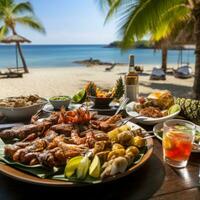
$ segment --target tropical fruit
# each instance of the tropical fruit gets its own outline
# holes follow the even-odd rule
[[[124,86],[123,81],[121,76],[116,82],[114,89],[114,93],[113,97],[117,99],[119,99],[123,96],[124,92]]]
[[[97,88],[95,83],[93,82],[88,82],[85,87],[85,92],[86,90],[87,95],[92,96],[96,96],[96,90]]]
[[[180,105],[181,109],[181,111],[180,115],[186,118],[187,119],[192,121],[197,124],[200,124],[200,101],[196,100],[189,99],[183,98],[177,98],[176,100],[176,104]]]

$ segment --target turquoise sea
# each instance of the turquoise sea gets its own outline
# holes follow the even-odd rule
[[[29,67],[57,67],[78,66],[72,62],[79,60],[89,59],[91,57],[94,59],[100,59],[101,61],[110,62],[128,63],[128,57],[131,53],[135,55],[135,64],[151,64],[160,65],[161,61],[161,51],[159,50],[155,52],[153,49],[135,49],[127,51],[122,53],[120,49],[114,48],[105,48],[105,45],[26,45],[22,46],[23,50],[27,63]],[[0,45],[0,68],[4,68],[10,66],[15,66],[15,47],[12,45]],[[183,50],[183,62],[187,62],[194,63],[194,50]],[[179,52],[178,50],[169,50],[168,59],[168,64],[177,63]]]

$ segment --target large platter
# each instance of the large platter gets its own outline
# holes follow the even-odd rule
[[[10,166],[0,162],[0,173],[1,173],[14,179],[25,182],[33,184],[49,186],[53,186],[57,187],[61,186],[70,187],[75,187],[87,185],[90,183],[84,183],[60,181],[57,180],[47,179],[40,178],[24,172],[14,168]],[[130,174],[135,172],[138,169],[149,159],[152,154],[153,150],[153,142],[152,138],[150,138],[146,140],[147,142],[147,151],[139,162],[127,170],[125,173],[114,176],[107,178],[103,179],[102,181],[98,181],[92,184],[94,184],[103,183],[117,180]],[[141,127],[131,122],[126,123],[133,129],[136,129],[141,128]]]
[[[164,117],[158,118],[153,118],[149,117],[141,116],[136,117],[135,116],[136,111],[133,110],[134,106],[137,103],[135,102],[130,102],[126,107],[126,111],[129,116],[134,117],[136,118],[134,118],[135,122],[137,122],[141,124],[150,125],[155,125],[155,124],[163,122],[169,119],[172,119],[176,117],[180,112],[181,111],[178,111],[172,114],[168,115]]]

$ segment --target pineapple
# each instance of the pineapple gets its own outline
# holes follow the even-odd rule
[[[177,98],[176,100],[176,104],[179,104],[181,108],[181,111],[180,115],[193,122],[200,125],[200,101],[196,100],[189,99],[183,98]]]
[[[113,97],[117,99],[119,99],[123,96],[124,92],[124,86],[123,81],[121,76],[116,82],[115,87],[114,86],[112,93],[113,91]]]
[[[87,95],[92,96],[96,96],[96,90],[97,88],[95,83],[93,82],[88,82],[85,87],[85,92],[86,90]]]

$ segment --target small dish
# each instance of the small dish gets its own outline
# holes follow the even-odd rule
[[[59,110],[62,108],[60,107],[68,108],[69,105],[71,101],[71,97],[67,96],[54,96],[56,97],[51,97],[49,100],[49,101],[53,106],[55,110]]]
[[[112,102],[114,98],[112,97],[102,97],[88,96],[89,99],[94,103],[94,107],[97,108],[109,108],[110,103]]]

